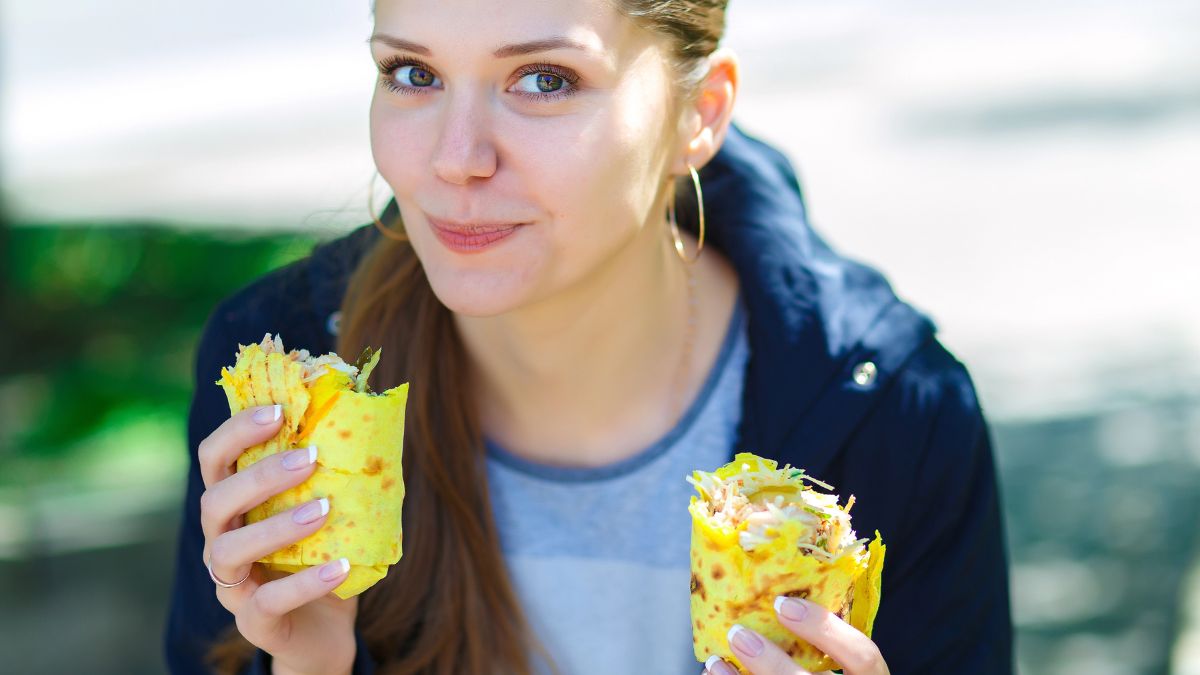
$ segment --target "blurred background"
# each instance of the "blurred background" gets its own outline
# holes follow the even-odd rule
[[[1008,525],[1019,664],[1022,674],[1200,673],[1200,217],[1200,3],[1165,0],[1009,1],[1001,5],[930,0],[889,3],[878,0],[733,0],[726,42],[741,56],[743,80],[735,118],[745,130],[784,149],[798,170],[814,224],[834,246],[885,271],[900,294],[938,321],[943,341],[971,368],[994,432]],[[0,345],[19,360],[0,367],[0,669],[15,673],[160,673],[162,628],[186,463],[185,426],[194,350],[202,323],[217,301],[242,284],[365,222],[372,169],[366,124],[375,71],[364,41],[370,29],[368,3],[133,2],[3,0],[0,11],[0,103],[3,221],[0,225]]]

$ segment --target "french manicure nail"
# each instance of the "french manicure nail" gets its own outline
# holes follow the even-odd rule
[[[736,671],[727,663],[718,656],[714,654],[709,657],[705,663],[706,671],[712,675],[737,675]]]
[[[790,620],[797,621],[803,620],[807,614],[807,607],[801,602],[793,598],[785,596],[778,596],[775,601],[774,606],[776,611],[782,616]]]
[[[328,498],[321,498],[315,502],[311,502],[302,507],[294,512],[293,519],[297,524],[307,524],[313,522],[329,513],[329,503]]]
[[[755,635],[739,624],[734,624],[727,634],[727,640],[735,649],[749,657],[757,657],[762,653],[764,646],[761,640]]]
[[[311,445],[306,448],[291,451],[286,454],[282,460],[282,464],[286,469],[293,470],[300,469],[308,466],[315,462],[317,454],[317,449],[315,445]]]
[[[263,425],[271,423],[278,420],[281,414],[281,404],[276,404],[272,406],[262,407],[253,414],[253,418],[256,423]]]
[[[319,578],[324,581],[331,581],[345,574],[349,571],[350,565],[348,559],[343,557],[335,561],[326,564],[322,566],[318,573]]]

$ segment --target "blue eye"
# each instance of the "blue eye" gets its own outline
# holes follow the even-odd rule
[[[527,90],[515,92],[520,95],[533,100],[547,100],[564,99],[573,95],[579,91],[578,83],[580,77],[570,70],[549,63],[539,63],[522,67],[518,72],[520,82],[532,75],[536,76],[533,81],[533,91]]]
[[[409,69],[407,78],[408,82],[418,87],[426,87],[433,84],[435,77],[427,70],[418,66],[404,66],[396,70],[401,71],[407,68]],[[404,81],[404,76],[400,75],[401,81]]]
[[[524,81],[534,75],[534,85],[537,89],[528,93],[553,93],[559,90],[566,85],[565,79],[557,75],[551,73],[537,72],[522,77],[520,81]]]
[[[418,90],[432,87],[437,80],[430,69],[423,63],[416,60],[398,57],[392,57],[378,64],[381,86],[395,93],[406,94],[417,94]]]
[[[551,64],[531,64],[518,71],[518,84],[528,81],[531,89],[519,89],[513,93],[532,100],[545,100],[564,99],[576,93],[579,77],[570,71]],[[394,56],[379,63],[380,85],[391,92],[407,95],[421,94],[423,89],[437,89],[440,82],[429,67],[421,61],[406,57]]]

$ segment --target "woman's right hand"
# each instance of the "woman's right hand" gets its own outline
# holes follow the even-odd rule
[[[252,563],[319,530],[327,519],[328,500],[317,500],[244,527],[244,514],[267,499],[306,480],[314,472],[315,457],[308,448],[282,452],[266,457],[243,471],[236,471],[236,459],[247,449],[275,436],[282,425],[279,405],[246,409],[232,416],[199,444],[199,462],[205,489],[200,501],[202,527],[205,538],[204,555],[216,577],[228,584],[247,579],[233,588],[214,587],[219,602],[235,616],[238,631],[250,642],[272,655],[274,674],[351,673],[356,651],[354,628],[358,605],[357,595],[345,601],[330,593],[347,577],[348,565],[340,559],[293,574],[272,572]]]

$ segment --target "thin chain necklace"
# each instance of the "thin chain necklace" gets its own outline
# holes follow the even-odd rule
[[[688,310],[685,337],[681,352],[681,357],[675,378],[673,393],[672,420],[678,420],[683,413],[687,403],[686,396],[688,392],[688,377],[697,325],[698,305],[696,290],[697,281],[693,268],[693,264],[684,263],[687,279]]]

